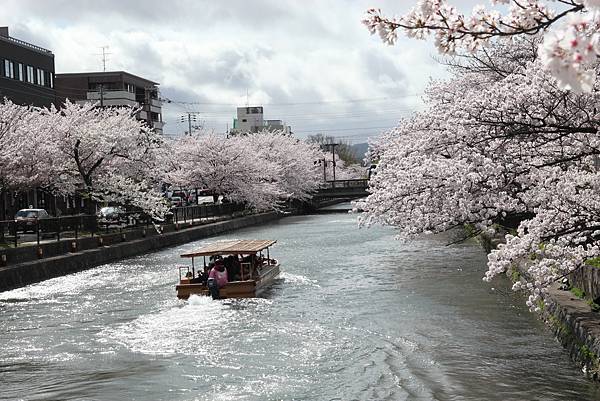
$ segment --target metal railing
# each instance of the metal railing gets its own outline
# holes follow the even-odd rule
[[[351,179],[349,180],[343,180],[327,181],[323,184],[322,188],[328,189],[333,188],[368,188],[368,179]]]
[[[208,219],[220,216],[232,214],[238,212],[243,212],[246,206],[233,203],[222,203],[224,204],[200,205],[196,206],[178,207],[171,209],[173,216],[173,222],[175,223],[188,222],[189,221],[193,223],[195,220]]]
[[[220,217],[229,216],[246,211],[244,205],[229,203],[224,204],[198,205],[173,208],[167,215],[164,221],[153,220],[149,215],[139,212],[125,212],[106,217],[82,214],[38,219],[34,218],[26,220],[0,220],[0,247],[17,247],[23,244],[39,244],[43,242],[56,241],[67,238],[76,240],[83,237],[91,237],[103,234],[122,232],[132,229],[174,223],[207,224]]]

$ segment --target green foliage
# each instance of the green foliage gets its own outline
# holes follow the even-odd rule
[[[537,305],[540,310],[540,311],[544,311],[544,310],[546,306],[545,302],[541,299],[540,298],[537,302]]]
[[[581,299],[583,299],[585,296],[586,295],[584,291],[581,289],[577,287],[572,287],[570,290],[572,294]]]
[[[600,268],[600,257],[596,257],[596,258],[587,259],[585,262],[586,265],[592,267],[596,268]]]
[[[599,305],[592,300],[588,300],[587,303],[590,307],[593,312],[599,312],[600,310],[600,305]]]
[[[521,275],[519,271],[515,268],[513,267],[511,270],[511,276],[510,276],[512,281],[515,282],[520,281]]]
[[[473,237],[478,234],[477,233],[477,232],[474,225],[470,224],[464,224],[463,226],[465,231],[467,235],[467,237]]]
[[[591,351],[585,344],[581,346],[580,349],[581,356],[588,360],[594,361],[593,360],[597,359],[597,357],[595,353]]]

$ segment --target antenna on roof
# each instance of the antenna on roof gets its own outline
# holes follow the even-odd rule
[[[106,51],[109,47],[108,45],[107,45],[99,47],[102,49],[102,53],[100,54],[102,57],[103,72],[106,72],[106,64],[108,59],[107,56],[111,54],[113,54]]]

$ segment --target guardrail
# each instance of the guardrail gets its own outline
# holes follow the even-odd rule
[[[128,230],[143,227],[148,227],[154,224],[159,226],[165,223],[189,223],[198,224],[207,223],[219,217],[245,211],[244,205],[228,203],[226,204],[198,205],[173,208],[164,221],[155,221],[149,215],[138,212],[132,212],[120,213],[111,218],[101,218],[96,215],[88,215],[84,214],[25,220],[0,220],[0,247],[17,247],[23,243],[39,244],[44,241],[53,240],[59,241],[66,238],[76,239],[84,237],[92,237],[104,233],[124,232]]]

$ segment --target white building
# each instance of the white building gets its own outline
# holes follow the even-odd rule
[[[288,135],[292,135],[291,127],[286,125],[282,120],[264,120],[263,106],[252,106],[248,107],[237,107],[237,118],[234,120],[233,127],[230,131],[230,134],[256,133],[264,130],[271,131],[282,131]]]

